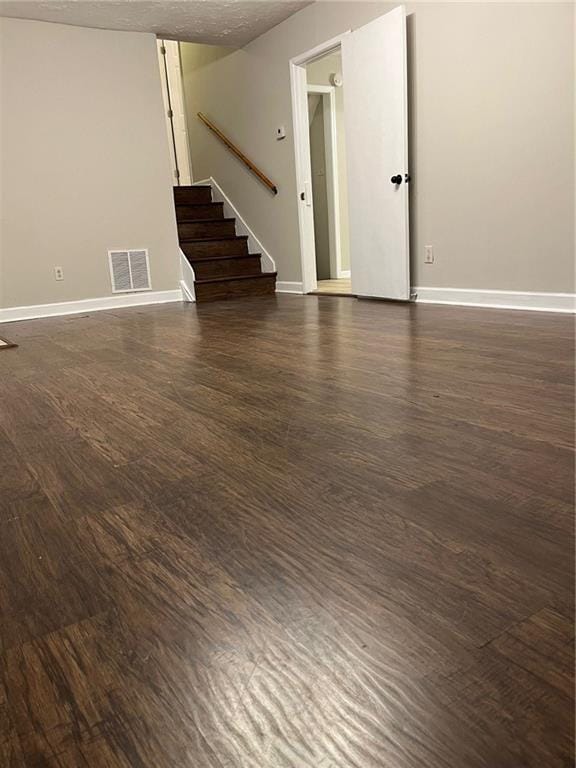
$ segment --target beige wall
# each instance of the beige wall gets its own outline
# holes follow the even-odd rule
[[[339,191],[341,269],[345,271],[350,270],[349,243],[348,195],[344,113],[344,86],[334,89],[335,98],[336,124],[338,166],[337,170]],[[342,59],[340,50],[308,64],[306,70],[308,84],[322,85],[324,86],[331,85],[330,80],[331,73],[342,73]]]
[[[178,242],[171,198],[171,181],[166,132],[164,122],[154,35],[103,31],[39,22],[5,19],[0,20],[0,152],[1,174],[0,306],[23,306],[101,297],[111,295],[107,250],[117,248],[149,248],[153,291],[178,288],[179,273]],[[65,280],[54,280],[54,266],[63,266]]]
[[[426,3],[409,5],[409,42],[412,197],[412,281],[413,285],[486,289],[569,292],[574,290],[574,132],[573,6],[569,4]],[[213,175],[233,200],[276,260],[280,280],[301,281],[288,59],[350,28],[359,26],[394,6],[382,3],[333,2],[313,4],[238,51],[220,49],[202,53],[190,45],[183,45],[183,65],[195,179]],[[278,197],[270,196],[194,117],[199,110],[206,112],[279,185]],[[423,265],[423,245],[433,244],[437,260],[435,265]],[[289,132],[285,141],[275,141],[275,127],[284,123]]]

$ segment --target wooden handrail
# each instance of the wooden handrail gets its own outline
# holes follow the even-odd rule
[[[274,195],[278,194],[278,189],[270,179],[232,143],[203,113],[199,112],[197,116],[244,164],[251,172],[255,174],[266,187],[271,190]]]

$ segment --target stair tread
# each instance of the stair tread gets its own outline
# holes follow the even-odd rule
[[[203,197],[206,204],[212,202],[212,196],[211,187],[175,187],[173,194],[173,198],[176,204],[183,203],[193,204],[193,202],[201,202]]]
[[[176,191],[177,190],[202,189],[211,189],[211,185],[202,185],[199,184],[195,185],[181,185],[175,186],[172,188]]]
[[[214,213],[218,212],[223,213],[223,204],[210,202],[200,203],[180,203],[176,202],[175,205],[177,217],[179,221],[186,220],[186,217],[190,217],[196,214],[204,215],[210,211]],[[202,221],[207,219],[190,219],[193,220]],[[208,207],[209,211],[203,210],[202,209],[207,209]]]
[[[187,256],[188,260],[192,262],[203,262],[223,260],[248,259],[249,258],[260,258],[262,253],[249,253],[251,254],[246,254],[226,255],[228,254],[221,255]]]
[[[198,202],[180,202],[176,201],[175,203],[176,207],[180,206],[185,207],[195,207],[216,206],[223,206],[223,202],[214,201]]]
[[[220,223],[224,222],[235,221],[235,217],[223,217],[225,218],[213,219],[192,219],[187,222],[189,223]],[[178,223],[183,223],[184,220],[180,219]]]
[[[179,240],[180,243],[213,242],[214,241],[249,239],[247,235],[211,235],[213,236],[201,237],[180,237]],[[222,221],[221,219],[219,220],[213,220],[216,221]]]
[[[183,224],[194,223],[198,223],[203,224],[207,222],[219,222],[230,221],[230,219],[226,219],[221,217],[217,217],[205,219],[200,219],[192,217],[188,214],[184,215],[180,214],[181,215],[177,215],[177,221],[179,225]]]
[[[222,276],[211,278],[195,279],[195,284],[202,284],[217,283],[235,281],[254,279],[276,278],[277,274],[276,272],[266,272],[264,273],[259,273],[243,275],[238,275]]]

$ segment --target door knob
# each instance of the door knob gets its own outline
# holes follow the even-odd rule
[[[398,185],[402,183],[402,178],[401,174],[397,174],[397,175],[391,177],[391,183]]]

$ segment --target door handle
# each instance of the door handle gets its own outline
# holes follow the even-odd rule
[[[395,184],[396,185],[400,185],[402,182],[402,176],[401,174],[397,174],[397,175],[391,177],[391,183]]]

